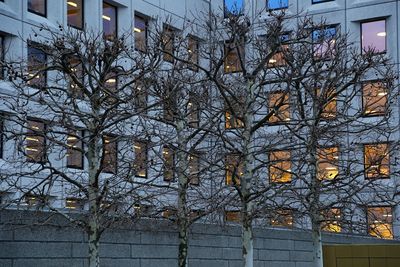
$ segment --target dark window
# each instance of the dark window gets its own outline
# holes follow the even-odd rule
[[[364,83],[362,88],[363,112],[364,116],[382,116],[386,114],[388,101],[387,90],[386,86],[382,82],[376,81],[372,82]]]
[[[390,172],[389,144],[385,143],[379,143],[375,144],[370,144],[364,145],[364,164],[365,176],[368,180],[368,178],[389,178]]]
[[[45,138],[46,132],[46,127],[44,122],[32,120],[27,121],[26,146],[26,150],[25,148],[27,160],[31,162],[44,162],[46,155],[46,142]]]
[[[138,82],[134,88],[134,93],[135,97],[134,98],[135,104],[135,108],[136,112],[142,112],[146,113],[147,103],[147,96],[146,83],[140,82]]]
[[[174,179],[174,172],[175,164],[174,159],[175,155],[174,151],[171,147],[167,146],[164,146],[163,149],[163,171],[164,181],[173,181]]]
[[[164,51],[163,55],[163,59],[168,62],[173,62],[174,60],[175,47],[174,43],[175,35],[175,30],[171,28],[172,27],[166,25],[164,28],[162,39],[163,49]]]
[[[198,66],[199,60],[199,41],[195,38],[191,36],[189,36],[188,39],[188,61],[193,64],[189,64],[189,68],[192,70],[197,71],[198,69],[197,64]]]
[[[199,99],[194,95],[190,95],[190,97],[187,106],[187,114],[188,122],[189,126],[195,128],[199,126],[200,116],[200,106]]]
[[[241,15],[244,11],[244,1],[242,0],[224,0],[224,16],[226,17],[234,15],[233,16]]]
[[[337,29],[336,26],[330,26],[322,28],[313,30],[312,34],[313,48],[313,54],[315,59],[328,59],[333,57],[335,53],[335,49]]]
[[[391,207],[368,207],[367,209],[368,231],[369,235],[385,239],[393,239],[393,216]]]
[[[46,16],[46,0],[28,0],[28,11],[42,16]]]
[[[163,108],[163,116],[164,120],[169,122],[173,122],[176,115],[177,107],[177,103],[176,94],[167,90],[165,97],[164,95]]]
[[[375,53],[386,53],[386,38],[387,34],[386,27],[386,19],[381,20],[365,22],[361,23],[361,40],[362,52],[368,51],[372,51]]]
[[[268,95],[268,105],[269,113],[272,113],[272,116],[269,117],[268,122],[268,123],[273,124],[279,124],[284,123],[288,121],[290,121],[290,111],[289,94],[284,92],[273,92]]]
[[[104,37],[108,40],[112,40],[117,37],[117,7],[104,2],[103,3],[103,13],[102,17],[103,21],[103,27]]]
[[[71,26],[78,29],[83,29],[84,23],[83,0],[67,0],[67,18],[68,26]]]
[[[36,43],[29,42],[28,47],[28,84],[33,87],[40,88],[44,87],[46,84],[46,79],[47,75],[45,70],[47,58],[42,46]]]
[[[240,178],[242,177],[243,173],[243,162],[241,159],[239,154],[232,153],[234,154],[227,154],[225,157],[225,184],[228,185],[240,185]]]
[[[273,151],[269,153],[269,173],[270,181],[274,183],[286,183],[291,182],[292,178],[291,167],[292,167],[291,158],[291,152],[286,150],[282,150],[278,151]]]
[[[200,169],[200,156],[198,152],[191,152],[188,159],[189,171],[189,180],[190,184],[195,185],[199,185],[200,179],[200,173],[199,175]]]
[[[148,25],[147,20],[137,15],[135,15],[134,20],[134,33],[135,45],[135,49],[144,52],[147,50],[147,31]]]
[[[82,140],[83,136],[83,132],[81,131],[77,131],[79,132],[71,132],[67,137],[67,167],[74,168],[82,169],[83,167],[83,144]]]
[[[69,85],[70,93],[71,93],[73,97],[82,98],[83,96],[84,77],[82,64],[78,57],[73,57],[68,60],[68,73],[67,77],[69,81]]]
[[[116,137],[108,136],[104,136],[103,139],[103,148],[102,167],[102,171],[108,173],[116,173],[117,169],[117,142]]]
[[[145,142],[136,141],[134,144],[134,151],[135,155],[134,162],[134,166],[135,176],[145,178],[147,177],[147,170],[148,152],[147,143]]]
[[[244,46],[236,46],[232,43],[225,42],[224,47],[224,71],[225,73],[229,73],[240,72],[242,69],[241,65],[241,61],[245,61]]]
[[[267,0],[267,3],[268,9],[276,10],[277,9],[283,9],[288,8],[289,4],[289,0]]]

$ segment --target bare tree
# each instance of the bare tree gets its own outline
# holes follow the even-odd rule
[[[28,50],[27,58],[6,62],[7,76],[15,88],[13,96],[1,96],[9,113],[1,117],[5,122],[4,133],[9,143],[13,142],[18,152],[8,156],[2,167],[4,171],[1,180],[3,189],[17,192],[20,196],[13,201],[20,207],[40,205],[63,216],[84,229],[88,235],[89,255],[89,266],[99,266],[99,245],[101,234],[113,223],[134,214],[135,204],[150,197],[143,193],[145,185],[144,181],[137,181],[134,176],[132,142],[142,132],[137,122],[140,111],[134,106],[139,96],[136,87],[154,68],[160,61],[158,54],[152,54],[151,48],[146,54],[137,52],[129,43],[131,37],[129,34],[106,39],[103,34],[88,30],[84,31],[63,28],[55,29],[44,26],[32,34],[31,39],[25,42]],[[81,214],[76,216],[66,211],[64,206],[70,210],[82,208]]]

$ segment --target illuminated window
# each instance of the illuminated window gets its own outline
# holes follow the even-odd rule
[[[289,0],[267,0],[267,3],[268,9],[276,10],[277,9],[283,9],[288,8],[289,4]]]
[[[225,174],[225,184],[228,185],[240,185],[240,178],[242,177],[243,173],[243,163],[241,159],[239,154],[227,154],[225,158],[225,169],[226,167]]]
[[[272,226],[285,227],[292,227],[293,225],[293,210],[289,209],[278,209],[274,215],[275,216],[271,218],[270,223]]]
[[[238,210],[226,210],[224,213],[224,218],[226,222],[232,222],[239,223],[241,220],[241,212]]]
[[[28,10],[29,12],[37,14],[37,15],[46,16],[46,0],[28,0]]]
[[[46,81],[47,75],[45,71],[47,58],[45,52],[43,51],[44,47],[37,43],[29,42],[28,45],[28,84],[33,87],[40,88],[44,87],[46,85]]]
[[[326,148],[321,148],[317,150],[318,161],[317,166],[317,173],[318,179],[324,180],[330,180],[336,178],[338,174],[339,170],[338,171],[339,157],[339,152],[338,147],[330,147]]]
[[[367,211],[368,227],[368,231],[369,235],[381,238],[388,239],[393,239],[393,222],[392,207],[368,207]]]
[[[336,26],[329,26],[327,27],[313,30],[312,34],[313,46],[313,54],[316,59],[330,58],[334,55],[335,51],[336,35],[337,31]]]
[[[225,102],[225,128],[228,129],[232,129],[243,128],[244,124],[242,118],[242,107],[243,103],[239,100],[241,102],[238,102],[232,99],[232,101],[230,101],[230,107],[227,102],[226,104]]]
[[[290,112],[289,95],[288,93],[280,92],[273,92],[269,94],[268,99],[268,104],[269,112],[274,114],[268,118],[268,123],[273,124],[277,124],[284,123],[288,121],[290,121]]]
[[[174,121],[175,115],[176,117],[177,105],[177,100],[175,96],[177,95],[172,92],[169,92],[165,97],[164,101],[163,102],[163,114],[164,120],[171,122]]]
[[[118,95],[118,73],[113,71],[111,71],[107,73],[106,79],[104,84],[104,88],[103,92],[106,96],[105,100],[104,101],[105,104],[112,105],[117,103],[119,98]]]
[[[241,15],[244,11],[244,1],[242,0],[224,0],[224,15],[225,17]]]
[[[195,128],[199,126],[200,116],[200,105],[199,100],[197,97],[196,99],[196,95],[190,95],[190,97],[187,106],[187,114],[188,122],[189,126]]]
[[[28,120],[27,124],[26,145],[26,156],[28,161],[35,162],[44,162],[46,155],[46,142],[45,138],[46,128],[45,123],[40,121]]]
[[[67,137],[67,167],[71,168],[75,168],[82,169],[83,167],[83,144],[82,139],[83,135],[82,131],[79,131],[75,133],[70,133]]]
[[[341,222],[341,209],[339,208],[332,208],[328,210],[323,212],[322,213],[323,220],[321,223],[321,228],[323,231],[332,232],[338,233],[342,231]]]
[[[199,175],[200,169],[200,157],[198,153],[197,152],[193,152],[189,155],[188,159],[189,171],[189,178],[190,184],[195,185],[199,185],[200,179]]]
[[[166,208],[162,211],[161,216],[166,219],[175,220],[177,217],[177,209],[173,207],[169,207],[167,208]]]
[[[30,207],[42,207],[46,204],[48,203],[49,197],[44,195],[38,195],[30,194],[26,194],[24,197],[25,204]]]
[[[361,23],[361,40],[362,52],[369,51],[376,53],[386,53],[386,38],[387,34],[386,29],[386,19],[381,20],[366,22]]]
[[[379,144],[372,144],[364,145],[364,158],[365,178],[389,178],[390,170],[389,149],[389,145],[386,143],[381,143]]]
[[[244,51],[244,47],[242,46],[235,46],[233,43],[225,42],[224,47],[224,72],[226,73],[230,73],[239,72],[242,70],[241,65],[241,60],[243,61],[245,60]]]
[[[135,110],[138,112],[145,112],[147,107],[147,92],[145,83],[141,82],[138,82],[134,88],[134,95],[135,95],[134,99],[135,103]]]
[[[135,15],[134,20],[134,33],[135,45],[135,49],[142,52],[146,52],[147,48],[147,20],[137,15]]]
[[[387,108],[388,98],[387,93],[387,89],[382,82],[369,82],[364,84],[362,90],[363,98],[363,114],[366,116],[381,116],[386,114]]]
[[[270,181],[274,183],[286,183],[291,182],[292,178],[291,169],[292,162],[291,164],[291,155],[290,151],[286,151],[282,150],[280,151],[273,151],[269,153],[269,173]]]
[[[174,166],[175,168],[174,161],[174,153],[173,149],[167,146],[164,146],[163,149],[163,163],[164,161],[163,171],[164,181],[173,181],[174,179]]]
[[[174,60],[175,46],[174,42],[175,36],[175,30],[173,29],[169,26],[164,26],[164,29],[162,39],[163,48],[164,52],[163,55],[163,59],[168,62],[173,62]]]
[[[81,98],[83,97],[83,91],[82,89],[84,85],[84,77],[82,64],[80,60],[76,57],[74,57],[70,59],[69,58],[68,63],[69,75],[67,75],[69,82],[69,88],[71,93],[74,97]]]
[[[189,68],[192,70],[197,71],[198,69],[197,64],[198,66],[199,60],[199,40],[191,36],[189,36],[188,39],[188,61],[193,64],[189,64]]]
[[[134,151],[135,155],[134,162],[133,167],[134,165],[135,176],[145,178],[147,177],[147,163],[148,159],[147,152],[147,144],[146,142],[142,142],[136,141],[134,144]]]
[[[78,29],[83,29],[83,20],[84,22],[83,15],[83,0],[67,0],[67,20],[68,26],[71,26]]]
[[[287,63],[285,59],[285,52],[289,49],[289,45],[284,43],[287,42],[289,39],[289,35],[287,34],[285,34],[281,36],[281,41],[282,43],[278,50],[269,60],[267,66],[271,68],[277,67],[281,67],[285,65]]]
[[[319,89],[317,89],[317,93],[320,105],[321,105],[321,114],[320,112],[321,119],[327,120],[336,118],[337,112],[337,102],[336,91],[331,89],[322,91]]]
[[[104,2],[103,3],[103,13],[102,17],[103,23],[103,27],[104,37],[108,40],[112,40],[116,38],[117,36],[117,7]]]
[[[102,167],[102,171],[108,173],[114,173],[114,175],[117,171],[117,142],[116,137],[108,136],[104,136],[103,139],[103,150]]]
[[[72,210],[83,210],[84,208],[84,201],[82,199],[76,198],[66,198],[65,203],[65,208]]]

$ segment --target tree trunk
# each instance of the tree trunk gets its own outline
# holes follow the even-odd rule
[[[243,219],[242,234],[243,250],[242,255],[243,253],[244,267],[253,267],[253,263],[254,259],[253,254],[253,236],[252,221],[244,212],[243,214],[244,218]]]
[[[187,257],[188,249],[188,234],[187,227],[180,227],[179,232],[179,245],[178,266],[181,267],[187,267],[188,265]]]
[[[88,234],[89,244],[89,267],[98,267],[100,266],[99,247],[99,236],[97,227],[95,221],[92,226],[92,222],[91,222],[89,227],[91,229]]]
[[[322,248],[321,231],[319,230],[314,230],[312,231],[313,247],[313,263],[312,267],[323,267],[323,252]]]

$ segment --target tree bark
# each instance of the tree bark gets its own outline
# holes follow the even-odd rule
[[[253,235],[252,222],[251,217],[247,215],[247,211],[246,213],[247,208],[246,207],[243,213],[242,237],[243,247],[242,245],[243,250],[242,252],[244,263],[244,267],[253,267],[254,258],[253,255]]]
[[[323,267],[323,252],[322,248],[321,231],[319,230],[314,229],[312,232],[313,246],[313,267]]]

